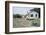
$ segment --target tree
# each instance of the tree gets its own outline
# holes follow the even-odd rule
[[[12,16],[15,18],[19,18],[23,17],[19,14],[17,14]]]

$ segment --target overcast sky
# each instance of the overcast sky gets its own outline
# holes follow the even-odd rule
[[[13,7],[13,14],[19,14],[23,15],[27,14],[27,10],[29,12],[30,9],[34,9],[30,7]]]

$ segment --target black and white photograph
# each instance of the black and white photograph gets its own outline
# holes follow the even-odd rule
[[[13,7],[13,28],[24,27],[30,27],[35,26],[36,27],[40,27],[40,8],[36,8],[26,7]]]
[[[28,2],[21,2],[17,1],[19,2],[15,1],[6,1],[5,4],[5,17],[6,15],[5,20],[5,27],[6,25],[5,30],[6,28],[5,33],[26,33],[29,32],[27,33],[32,32],[44,32],[45,28],[45,4],[44,3],[40,3]]]

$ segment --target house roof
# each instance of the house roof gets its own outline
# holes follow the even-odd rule
[[[35,12],[38,13],[37,11],[30,11],[29,13]]]
[[[34,10],[35,12],[40,13],[40,8],[36,8],[29,10],[33,12]]]

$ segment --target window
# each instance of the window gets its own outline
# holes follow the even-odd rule
[[[37,17],[37,13],[35,16]]]
[[[33,17],[33,14],[31,14],[31,17]]]

